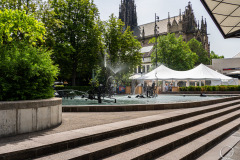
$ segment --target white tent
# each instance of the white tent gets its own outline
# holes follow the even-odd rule
[[[148,73],[141,77],[137,78],[139,80],[165,80],[172,79],[172,77],[176,77],[178,71],[173,70],[163,65],[160,66],[152,71]]]
[[[186,71],[176,71],[169,68],[163,65],[160,66],[152,71],[148,73],[143,76],[136,78],[136,80],[210,80],[215,83],[212,84],[222,84],[224,81],[224,84],[233,84],[233,78],[229,77],[217,72],[202,64],[200,64],[200,65],[190,70]],[[227,82],[231,82],[232,83],[227,83]]]

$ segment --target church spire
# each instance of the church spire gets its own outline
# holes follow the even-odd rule
[[[123,1],[121,0],[121,4],[119,10],[119,19],[121,19],[125,24],[125,28],[129,26],[131,29],[132,31],[137,25],[137,15],[135,1],[133,0],[123,0]]]
[[[179,11],[179,22],[183,21],[182,20],[181,9]]]
[[[168,12],[168,26],[171,26],[170,17],[170,12]]]

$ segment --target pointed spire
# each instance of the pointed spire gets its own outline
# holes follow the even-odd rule
[[[145,36],[145,31],[143,26],[142,35],[143,39]]]
[[[181,10],[180,8],[179,13],[179,22],[183,21],[182,20],[181,17],[182,19]]]
[[[198,21],[198,31],[199,29],[199,19]]]
[[[170,18],[170,13],[168,11],[168,25],[170,26],[171,25]]]

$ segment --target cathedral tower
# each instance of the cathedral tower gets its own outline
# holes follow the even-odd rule
[[[134,0],[121,0],[121,4],[119,8],[119,19],[121,19],[125,24],[125,29],[127,26],[131,26],[130,27],[132,31],[136,26],[137,28],[137,17],[136,6]]]

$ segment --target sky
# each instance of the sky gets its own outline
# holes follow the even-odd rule
[[[201,23],[202,15],[207,21],[210,46],[210,51],[214,51],[216,54],[225,56],[225,58],[231,58],[240,52],[240,38],[224,39],[222,35],[209,15],[200,1],[201,0],[134,0],[137,7],[138,25],[154,22],[155,12],[159,18],[164,19],[168,17],[168,12],[170,12],[170,17],[179,15],[179,8],[183,12],[189,1],[191,2],[197,22],[199,20]],[[119,6],[122,0],[94,0],[94,2],[97,6],[99,10],[101,20],[108,20],[110,15],[113,13],[115,16],[119,17]]]

